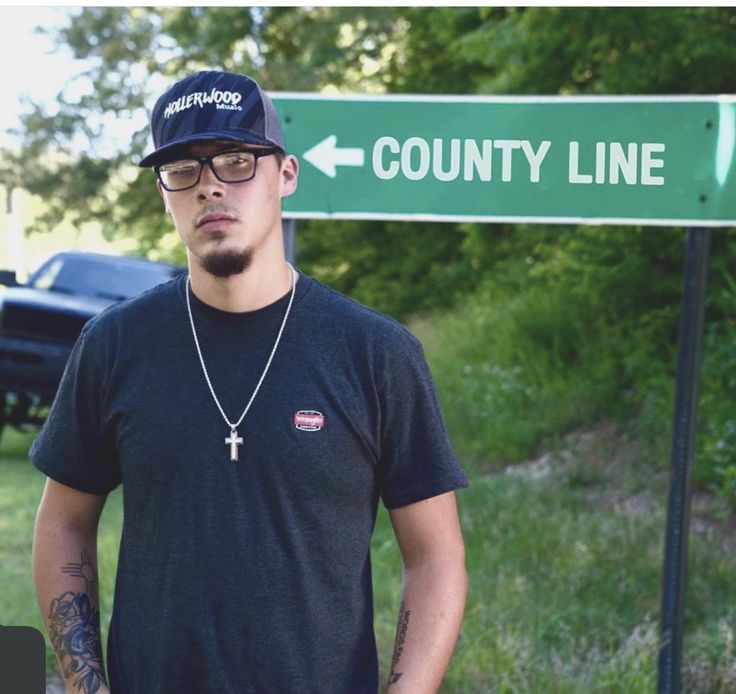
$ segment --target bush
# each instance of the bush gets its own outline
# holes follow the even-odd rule
[[[704,340],[703,363],[701,373],[701,392],[699,418],[698,460],[694,470],[694,478],[697,483],[721,494],[736,507],[736,413],[734,406],[736,397],[736,329],[731,323],[709,324]]]
[[[413,320],[411,327],[424,342],[443,401],[454,444],[461,452],[495,464],[517,461],[534,455],[542,444],[553,443],[571,429],[590,426],[603,417],[623,421],[645,440],[659,465],[666,465],[669,459],[676,367],[676,346],[682,288],[683,235],[681,230],[582,229],[564,231],[553,244],[547,229],[541,228],[525,239],[523,258],[504,252],[494,265],[495,272],[474,294],[465,296],[452,310]],[[736,283],[725,268],[736,261],[736,234],[722,231],[714,244],[703,352],[696,483],[736,501],[736,349]],[[470,232],[477,254],[500,248],[511,238],[484,245]]]

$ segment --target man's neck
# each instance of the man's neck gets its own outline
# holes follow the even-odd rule
[[[203,269],[196,258],[189,257],[189,267],[192,290],[196,297],[212,307],[229,312],[243,312],[256,310],[276,301],[287,293],[292,287],[292,272],[283,257],[270,262],[253,262],[249,268],[242,273],[224,278],[215,277]]]

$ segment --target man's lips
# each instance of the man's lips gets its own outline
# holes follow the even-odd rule
[[[203,216],[197,220],[196,225],[197,229],[214,229],[221,228],[228,225],[233,222],[237,221],[235,217],[225,213],[210,213]]]

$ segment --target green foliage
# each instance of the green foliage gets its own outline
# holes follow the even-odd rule
[[[390,222],[373,224],[356,221],[337,221],[328,223],[309,221],[299,223],[298,241],[299,265],[335,288],[367,304],[374,306],[399,318],[415,313],[452,305],[477,284],[477,278],[470,274],[462,253],[462,236],[443,224]]]
[[[405,27],[404,40],[397,46],[388,69],[389,79],[388,85],[389,91],[403,93],[470,94],[478,92],[476,86],[480,76],[487,74],[489,67],[479,65],[474,56],[469,56],[460,51],[464,36],[478,30],[482,26],[484,11],[477,8],[465,7],[440,7],[434,8],[415,7],[398,9],[398,22]],[[490,11],[493,18],[505,15],[508,10],[497,8]]]
[[[559,301],[559,297],[539,288],[517,296],[465,298],[460,312],[456,310],[439,317],[413,322],[411,326],[423,341],[437,381],[453,440],[462,452],[498,462],[520,460],[528,456],[542,440],[555,436],[555,432],[568,430],[581,421],[581,415],[588,412],[590,403],[571,371],[578,352],[577,340],[583,332],[576,308]]]
[[[560,94],[590,93],[607,94],[633,94],[728,93],[733,91],[736,57],[730,48],[736,29],[736,14],[732,8],[665,8],[631,7],[626,10],[596,7],[562,8],[535,7],[531,8],[510,8],[502,13],[496,8],[479,10],[484,19],[477,29],[464,35],[458,45],[461,55],[475,68],[473,72],[478,75],[485,69],[490,74],[479,83],[479,91],[491,93]],[[724,66],[714,71],[714,65]]]
[[[727,322],[722,324],[709,324],[704,341],[704,354],[701,378],[701,393],[699,417],[699,458],[694,470],[695,481],[723,495],[736,509],[736,412],[733,407],[736,402],[736,328],[734,323]]]
[[[183,264],[185,258],[183,250],[178,248],[178,252],[164,251],[162,241],[166,233],[172,230],[170,219],[163,213],[164,205],[155,185],[155,176],[152,171],[139,169],[131,183],[120,192],[115,204],[109,210],[107,215],[102,221],[104,233],[110,240],[120,236],[120,230],[125,230],[125,236],[135,239],[138,244],[136,254],[150,257],[154,259],[164,259]]]
[[[593,424],[602,417],[624,421],[652,444],[660,468],[669,461],[684,245],[682,231],[621,229],[580,229],[553,240],[545,227],[524,234],[524,252],[517,257],[503,254],[504,236],[478,248],[496,248],[489,260],[496,274],[474,295],[463,297],[452,310],[413,321],[411,326],[423,341],[433,367],[454,443],[463,452],[494,465],[526,459],[567,431]],[[735,230],[715,231],[702,372],[696,482],[736,502],[736,422],[733,411],[736,394],[735,321],[736,283],[725,267],[733,267]]]

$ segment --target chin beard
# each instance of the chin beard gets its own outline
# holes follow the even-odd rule
[[[234,251],[214,252],[200,258],[199,261],[203,269],[210,274],[218,278],[225,278],[245,272],[251,264],[253,255],[251,248],[240,251]]]

